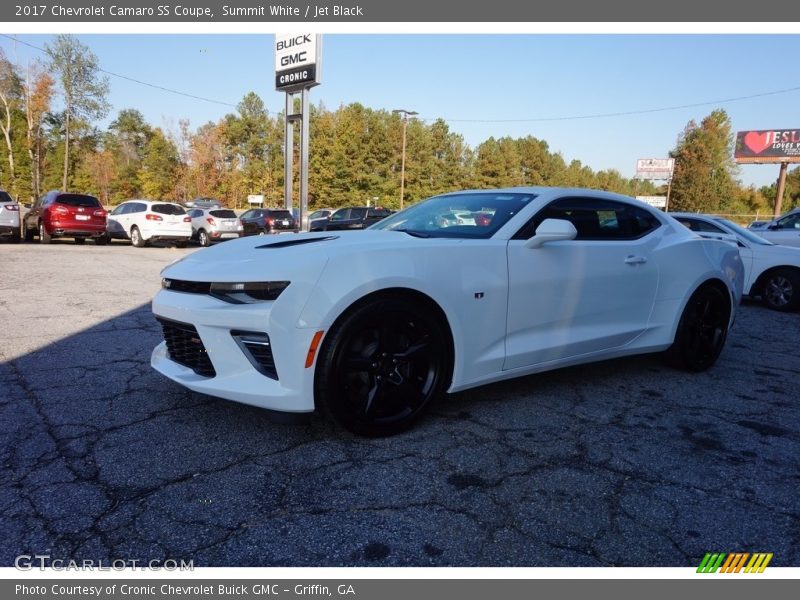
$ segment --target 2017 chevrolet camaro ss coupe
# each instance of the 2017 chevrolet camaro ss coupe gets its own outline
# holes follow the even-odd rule
[[[271,241],[262,237],[244,238],[190,254],[162,270],[162,288],[151,304],[166,339],[153,350],[151,363],[160,373],[195,391],[282,412],[305,413],[320,408],[354,433],[372,436],[389,435],[410,427],[440,394],[565,366],[635,354],[664,351],[675,364],[692,372],[711,368],[721,352],[742,293],[743,269],[738,250],[728,242],[702,238],[665,214],[625,196],[583,189],[516,188],[500,190],[459,192],[434,197],[399,212],[364,231],[292,234]],[[458,213],[459,221],[442,217]]]

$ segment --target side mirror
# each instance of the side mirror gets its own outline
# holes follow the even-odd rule
[[[525,247],[531,249],[539,248],[544,244],[548,242],[568,240],[576,239],[577,231],[572,223],[566,220],[549,218],[543,221],[536,230],[535,235],[525,242]]]

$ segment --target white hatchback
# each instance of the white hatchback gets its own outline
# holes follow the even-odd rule
[[[108,216],[107,227],[107,233],[110,238],[119,239],[130,239],[134,247],[145,247],[149,242],[158,240],[174,242],[177,247],[185,247],[192,235],[192,223],[184,208],[178,204],[168,202],[136,199],[124,202],[111,211]]]

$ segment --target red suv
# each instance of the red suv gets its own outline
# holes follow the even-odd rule
[[[89,195],[50,191],[32,205],[26,205],[30,210],[23,218],[23,234],[26,241],[31,241],[38,235],[40,243],[48,244],[55,237],[73,238],[76,243],[84,243],[87,238],[92,238],[98,246],[108,243],[108,238],[105,234],[106,230],[107,213],[97,198]]]

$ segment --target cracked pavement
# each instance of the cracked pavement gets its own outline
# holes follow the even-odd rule
[[[262,410],[189,392],[151,370],[148,356],[162,337],[147,304],[160,286],[159,269],[191,249],[77,246],[67,243],[0,245],[0,566],[11,566],[18,554],[47,554],[60,559],[194,559],[195,566],[692,566],[708,551],[774,552],[773,566],[800,566],[800,352],[800,315],[773,313],[752,302],[743,305],[719,363],[708,373],[690,375],[667,368],[658,357],[646,356],[577,367],[493,385],[446,397],[413,431],[388,439],[358,439],[318,417],[303,426],[273,425]]]

